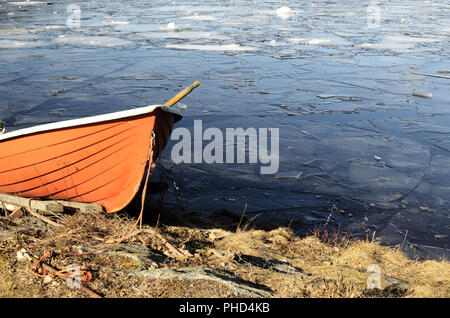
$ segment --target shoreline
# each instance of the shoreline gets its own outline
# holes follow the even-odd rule
[[[82,269],[91,271],[94,279],[85,285],[103,297],[139,297],[172,298],[176,297],[215,298],[243,297],[264,298],[331,297],[335,298],[372,297],[450,297],[450,280],[442,274],[448,273],[450,268],[449,260],[414,260],[406,256],[398,246],[381,246],[375,237],[369,237],[365,240],[354,240],[322,230],[307,236],[297,236],[288,227],[276,227],[263,229],[252,224],[251,220],[225,210],[219,211],[210,217],[166,209],[156,216],[155,209],[147,209],[142,233],[134,236],[114,247],[82,257],[63,255],[64,252],[77,252],[89,250],[115,241],[127,232],[135,220],[125,214],[117,215],[91,214],[64,216],[57,221],[64,227],[56,228],[31,216],[13,220],[0,219],[0,297],[41,297],[45,298],[88,297],[82,290],[70,288],[60,279],[43,280],[28,273],[34,263],[22,255],[40,256],[47,250],[53,250],[54,256],[49,262],[54,268],[61,269],[71,264],[78,264]],[[370,277],[378,279],[380,289],[371,287]],[[156,230],[158,236],[151,235]]]

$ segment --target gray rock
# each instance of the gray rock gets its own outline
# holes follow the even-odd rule
[[[272,296],[273,294],[272,290],[265,286],[253,284],[242,279],[227,272],[197,267],[191,267],[187,268],[171,269],[166,268],[152,269],[141,271],[123,271],[130,275],[165,280],[176,279],[192,281],[195,280],[207,280],[220,283],[235,291],[235,295],[239,297],[246,297],[263,298]]]

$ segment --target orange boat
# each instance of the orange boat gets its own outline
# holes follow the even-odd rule
[[[164,148],[172,130],[173,123],[181,119],[180,115],[170,107],[199,85],[198,81],[184,90],[164,105],[154,105],[96,116],[47,124],[5,133],[0,136],[0,193],[29,198],[54,199],[96,204],[101,206],[109,213],[121,210],[133,199],[139,189],[148,163],[152,164]],[[149,157],[153,151],[153,159]]]

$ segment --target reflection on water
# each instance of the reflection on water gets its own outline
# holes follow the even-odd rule
[[[450,97],[449,34],[450,4],[446,1],[396,0],[369,7],[362,2],[349,1],[208,1],[147,2],[135,1],[93,1],[74,3],[70,1],[1,1],[0,9],[0,116],[10,130],[51,121],[75,118],[163,102],[184,86],[197,79],[202,79],[202,86],[183,101],[185,118],[178,125],[192,130],[194,119],[202,119],[204,127],[280,128],[280,175],[260,175],[258,164],[173,164],[170,157],[171,142],[161,158],[162,167],[155,174],[169,181],[171,186],[165,198],[167,204],[179,202],[187,209],[208,213],[224,207],[241,212],[246,204],[248,213],[258,222],[274,221],[302,232],[327,219],[333,203],[345,211],[344,215],[333,215],[331,224],[348,226],[355,235],[365,236],[367,231],[374,232],[382,241],[392,244],[402,243],[408,229],[407,245],[419,255],[448,255],[450,179]]]

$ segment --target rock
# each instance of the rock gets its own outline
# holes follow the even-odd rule
[[[374,160],[379,161],[382,159],[382,158],[376,155],[374,155]]]
[[[53,281],[52,277],[48,276],[46,276],[43,281],[45,282],[43,283],[51,283]]]
[[[234,290],[236,296],[239,297],[265,298],[273,295],[273,291],[266,286],[254,284],[244,280],[227,272],[198,267],[187,267],[183,268],[175,269],[162,268],[139,271],[126,271],[127,274],[131,275],[163,280],[171,280],[175,279],[191,281],[198,280],[207,280],[220,283],[233,290]]]
[[[32,259],[28,254],[24,248],[23,248],[17,252],[16,259],[19,261],[31,261]]]
[[[137,244],[125,244],[121,243],[113,247],[95,252],[93,254],[101,254],[108,255],[112,258],[116,257],[129,259],[131,265],[133,264],[141,270],[146,270],[146,269],[159,267],[159,264],[163,263],[167,261],[167,257],[155,251],[150,248]],[[78,246],[73,246],[81,252],[92,249],[92,246],[89,248]],[[93,247],[94,248],[100,247],[103,245],[102,244]]]
[[[16,237],[14,233],[7,231],[5,231],[0,229],[0,240],[7,240],[14,239]]]
[[[389,282],[393,286],[403,288],[408,288],[408,283],[403,281],[398,280],[390,276],[386,275],[382,275],[385,281]]]

